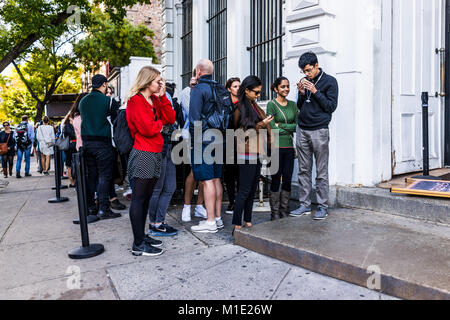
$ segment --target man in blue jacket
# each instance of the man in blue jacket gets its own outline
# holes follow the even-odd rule
[[[290,214],[295,217],[311,214],[312,173],[313,161],[313,155],[316,160],[317,173],[316,184],[316,188],[317,200],[319,209],[314,216],[314,220],[324,220],[328,215],[329,183],[328,167],[329,161],[329,144],[330,138],[329,125],[332,119],[332,115],[337,108],[338,102],[338,84],[335,78],[327,74],[319,67],[318,58],[314,53],[308,52],[301,56],[299,62],[299,66],[305,76],[298,85],[299,95],[297,104],[300,111],[298,121],[296,137],[296,145],[298,154],[299,164],[300,208]]]
[[[221,182],[223,165],[217,163],[207,164],[203,156],[203,152],[207,146],[215,142],[211,141],[204,141],[204,134],[209,128],[206,119],[214,107],[212,89],[213,82],[212,75],[214,71],[213,63],[209,60],[203,59],[197,64],[196,71],[196,76],[198,80],[198,84],[191,89],[189,117],[189,129],[193,143],[191,162],[195,180],[203,183],[204,200],[207,213],[207,221],[191,228],[192,232],[203,233],[215,233],[220,229],[224,227],[221,214],[223,190]],[[197,164],[195,154],[197,150],[197,153],[202,152],[201,162]],[[202,136],[194,136],[195,128],[199,129],[201,127]]]

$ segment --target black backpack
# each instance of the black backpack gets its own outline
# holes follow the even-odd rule
[[[16,128],[15,130],[16,134],[16,143],[18,148],[23,151],[24,150],[29,149],[27,148],[31,145],[31,141],[28,135],[28,126],[27,122],[21,122]]]
[[[126,110],[119,110],[117,117],[113,122],[114,134],[113,138],[115,143],[116,147],[123,156],[130,153],[134,145],[134,141],[131,135],[128,125],[126,115]]]
[[[213,104],[213,108],[210,110],[209,114],[206,115],[205,119],[208,125],[212,129],[217,129],[223,132],[227,130],[229,126],[230,121],[235,109],[232,101],[230,92],[222,86],[216,81],[200,80],[199,83],[206,83],[210,85],[212,93],[212,98],[211,103]]]
[[[184,128],[185,124],[185,122],[182,108],[180,104],[179,103],[177,98],[173,98],[173,109],[175,110],[176,114],[176,121],[180,129]]]

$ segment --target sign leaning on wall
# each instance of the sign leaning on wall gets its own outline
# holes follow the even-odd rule
[[[408,186],[405,188],[392,188],[391,191],[393,193],[413,195],[425,196],[445,198],[450,198],[450,181],[441,181],[425,180],[407,179]]]

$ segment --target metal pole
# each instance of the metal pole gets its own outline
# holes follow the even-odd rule
[[[55,144],[54,149],[54,155],[55,175],[55,182],[56,198],[50,199],[47,201],[50,203],[60,203],[69,201],[69,198],[65,197],[61,197],[60,188],[61,190],[61,185],[60,166],[60,162],[59,149]]]
[[[430,176],[429,148],[429,123],[428,119],[429,109],[429,96],[428,92],[422,92],[421,101],[422,99],[422,111],[423,113],[422,117],[423,135],[423,176],[416,176],[412,177],[413,179],[432,180],[443,180],[439,177]]]
[[[71,259],[85,259],[97,256],[104,252],[104,246],[101,244],[90,244],[89,239],[88,226],[87,215],[88,209],[86,195],[86,181],[84,176],[85,174],[83,157],[79,153],[73,154],[73,162],[75,166],[77,181],[77,193],[79,214],[82,245],[81,247],[71,250],[68,254]]]

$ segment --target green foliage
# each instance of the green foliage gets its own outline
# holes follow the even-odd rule
[[[0,84],[0,113],[2,113],[1,121],[8,120],[17,125],[20,121],[22,116],[26,114],[33,118],[36,116],[36,102],[20,79],[17,73],[14,71],[10,78],[3,77],[3,80]]]
[[[125,8],[133,5],[137,3],[150,3],[152,0],[0,0],[0,72],[4,70],[8,64],[33,48],[33,44],[40,39],[56,39],[73,28],[84,29],[91,27],[95,19],[92,15],[93,8],[97,8],[99,4],[103,4],[106,11],[110,16],[113,23],[121,24],[126,13]]]
[[[93,17],[94,24],[89,29],[89,35],[74,46],[74,51],[78,58],[80,63],[88,70],[92,71],[98,69],[102,63],[109,62],[111,66],[118,67],[129,65],[131,56],[151,57],[157,64],[157,60],[151,39],[154,37],[154,33],[143,24],[136,26],[132,25],[127,19],[123,19],[120,24],[114,24],[109,14],[104,14],[98,10],[93,10]]]

